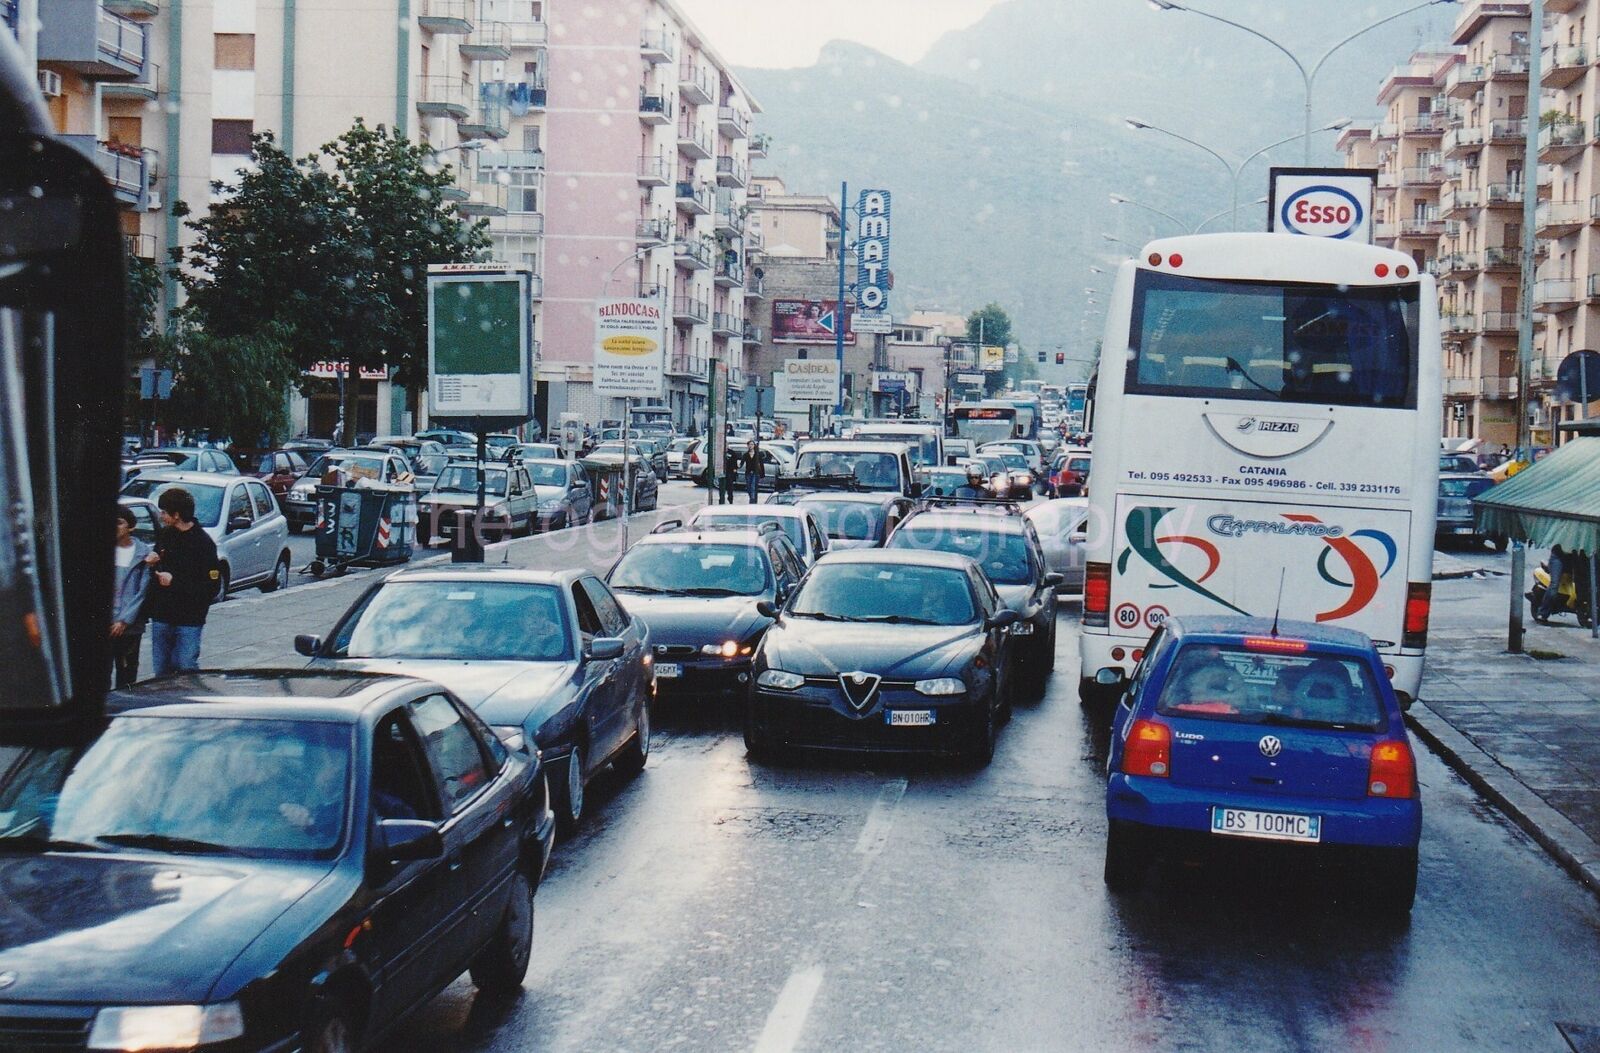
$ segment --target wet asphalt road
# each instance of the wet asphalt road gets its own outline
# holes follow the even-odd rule
[[[658,710],[659,736],[647,771],[632,783],[606,779],[591,789],[591,813],[574,842],[559,845],[538,899],[538,930],[526,990],[512,1005],[489,1005],[464,979],[419,1012],[388,1050],[809,1050],[1568,1050],[1555,1023],[1600,1024],[1600,911],[1593,900],[1424,748],[1418,750],[1425,814],[1419,894],[1409,927],[1372,921],[1340,898],[1341,886],[1310,874],[1274,881],[1235,865],[1164,873],[1131,900],[1110,898],[1101,883],[1105,715],[1087,713],[1076,701],[1076,611],[1064,608],[1058,669],[1043,701],[1019,706],[990,767],[979,772],[882,760],[758,766],[748,761],[730,708],[679,703]]]

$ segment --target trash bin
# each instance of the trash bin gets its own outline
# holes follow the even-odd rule
[[[315,559],[309,568],[314,576],[329,571],[341,572],[350,565],[382,566],[407,562],[411,558],[416,534],[417,507],[414,489],[408,488],[347,487],[320,486],[316,489],[317,517],[315,532]]]
[[[594,494],[594,520],[618,518],[623,512],[623,467],[619,463],[581,459],[580,463],[590,475]]]

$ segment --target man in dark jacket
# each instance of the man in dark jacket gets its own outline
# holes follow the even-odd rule
[[[757,441],[753,439],[748,442],[744,459],[748,499],[751,504],[757,503],[760,481],[764,475],[764,468]]]
[[[201,637],[208,610],[220,584],[220,570],[215,542],[195,521],[195,504],[192,494],[180,487],[170,487],[161,492],[158,502],[163,527],[157,533],[156,550],[145,559],[155,574],[144,609],[150,620],[153,671],[156,677],[199,668]]]
[[[732,444],[731,434],[724,437],[724,451],[719,503],[730,504],[734,503],[735,479],[742,460],[740,453]]]

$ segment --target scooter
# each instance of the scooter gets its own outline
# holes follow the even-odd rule
[[[1571,573],[1563,573],[1558,586],[1558,602],[1553,614],[1574,614],[1582,626],[1589,627],[1590,621],[1586,605],[1579,604],[1576,581]],[[1550,575],[1547,561],[1542,561],[1533,572],[1534,584],[1526,596],[1536,616],[1550,587]]]

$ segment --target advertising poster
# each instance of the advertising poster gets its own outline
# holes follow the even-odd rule
[[[838,315],[836,300],[805,300],[779,299],[772,303],[772,341],[778,343],[834,344]],[[850,326],[850,311],[846,308],[844,324],[846,328],[844,343],[848,346],[855,346],[856,337]]]
[[[530,331],[531,303],[528,271],[510,266],[435,265],[428,275],[429,416],[444,419],[495,417],[525,420],[532,416],[533,394]]]
[[[597,308],[594,356],[594,392],[599,395],[624,398],[660,398],[665,391],[665,316],[661,301],[654,299],[624,298],[602,300]]]

